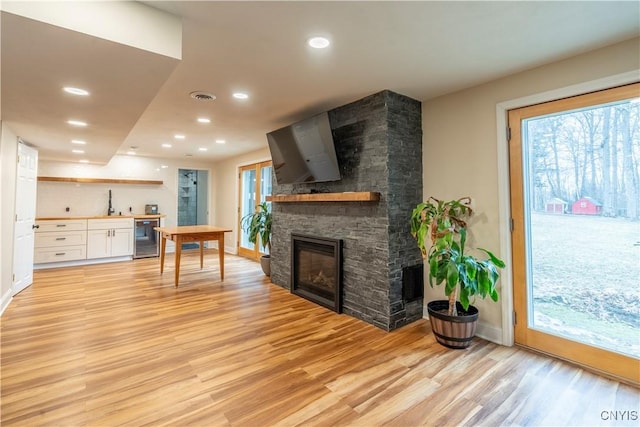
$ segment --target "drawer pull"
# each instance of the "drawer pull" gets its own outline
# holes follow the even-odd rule
[[[58,256],[62,256],[66,254],[67,253],[62,252],[64,253],[57,253],[54,255]]]
[[[54,240],[58,241],[66,240],[66,237],[59,237]]]
[[[66,224],[57,224],[56,227],[66,227]]]

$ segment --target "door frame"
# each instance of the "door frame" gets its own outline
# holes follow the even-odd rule
[[[546,102],[627,84],[637,82],[640,69],[632,71],[530,95],[498,103],[496,107],[497,150],[498,184],[499,222],[500,252],[507,265],[501,277],[502,340],[500,344],[508,346],[514,346],[514,312],[512,268],[511,220],[509,158],[508,125],[508,110],[519,108],[539,103]]]

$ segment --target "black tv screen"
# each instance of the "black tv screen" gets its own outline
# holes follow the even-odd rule
[[[277,182],[279,184],[305,183],[335,181],[341,178],[339,166],[337,159],[332,132],[327,111],[286,127],[274,131],[267,134],[267,138]]]

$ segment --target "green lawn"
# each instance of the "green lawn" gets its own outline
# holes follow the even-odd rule
[[[640,358],[640,223],[617,218],[575,215],[550,215],[533,213],[532,218],[532,260],[535,328],[607,348],[615,349]]]

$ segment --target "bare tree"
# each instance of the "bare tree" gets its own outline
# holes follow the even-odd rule
[[[626,202],[626,217],[630,219],[639,219],[638,210],[638,174],[634,167],[633,150],[630,123],[630,104],[624,104],[619,107],[621,122],[620,128],[622,140],[623,173],[624,191]]]
[[[614,108],[613,128],[611,133],[612,137],[610,140],[610,162],[612,171],[611,176],[611,185],[613,192],[613,198],[612,203],[615,210],[615,216],[620,215],[620,200],[619,195],[620,191],[619,184],[618,149],[618,138],[619,128],[618,124],[619,120],[619,115],[618,108]]]
[[[552,157],[552,169],[547,168],[547,176],[552,192],[555,197],[563,198],[562,183],[560,172],[560,166],[558,149],[559,141],[558,143],[559,134],[558,130],[561,128],[563,123],[562,118],[558,117],[552,117],[548,119],[548,125],[550,129],[550,145]]]
[[[625,216],[632,219],[640,219],[640,104],[631,102],[624,102],[616,105],[605,105],[585,110],[533,119],[529,124],[528,135],[530,143],[530,164],[533,187],[532,201],[536,210],[544,209],[544,201],[554,197],[573,202],[583,196],[590,196],[603,203],[602,213],[606,216]]]
[[[611,107],[607,107],[603,109],[602,145],[602,195],[603,207],[602,214],[605,216],[615,216],[614,197],[615,189],[612,184],[611,151],[610,120],[611,120]]]

